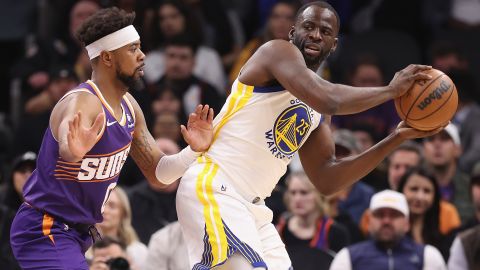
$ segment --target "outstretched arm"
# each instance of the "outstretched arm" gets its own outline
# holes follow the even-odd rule
[[[97,141],[105,124],[105,116],[98,98],[93,95],[86,93],[73,93],[68,96],[58,103],[53,110],[50,119],[50,125],[52,133],[59,143],[59,154],[63,160],[70,162],[76,162],[82,159],[87,152],[91,150]]]
[[[384,87],[353,87],[345,85],[331,83],[321,78],[313,71],[307,68],[303,57],[299,50],[292,44],[286,41],[276,40],[267,43],[261,47],[249,62],[254,64],[247,63],[240,76],[240,80],[244,83],[251,85],[262,85],[267,82],[275,80],[280,83],[295,96],[306,103],[318,112],[330,115],[352,114],[366,110],[403,94],[409,89],[416,80],[423,80],[432,78],[428,75],[421,72],[431,67],[420,65],[411,65],[404,69],[396,73],[389,85]]]
[[[135,129],[130,154],[148,181],[150,185],[161,188],[165,187],[181,177],[188,167],[200,153],[207,150],[211,143],[213,138],[213,129],[212,125],[213,115],[213,110],[206,106],[199,105],[194,113],[189,116],[187,127],[182,126],[181,131],[186,141],[190,146],[178,153],[173,155],[166,155],[158,148],[152,135],[148,130],[142,110],[132,96],[128,94],[129,99],[134,107],[136,117],[135,124]]]
[[[312,182],[321,193],[327,195],[332,194],[349,186],[366,175],[372,170],[393,150],[405,140],[430,136],[440,131],[442,128],[427,132],[419,131],[406,126],[402,121],[395,131],[380,142],[362,153],[344,158],[340,159],[336,159],[335,154],[335,148],[330,129],[327,124],[321,124],[311,135],[299,151],[300,158],[305,171]]]

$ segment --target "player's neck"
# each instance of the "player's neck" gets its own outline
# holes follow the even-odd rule
[[[100,74],[94,71],[92,74],[92,80],[98,88],[107,102],[112,108],[116,112],[121,110],[121,101],[123,96],[128,90],[122,83],[117,80],[109,78],[108,75]]]
[[[308,68],[317,74],[318,74],[318,73],[320,66],[320,62],[319,64],[311,65],[308,66]]]

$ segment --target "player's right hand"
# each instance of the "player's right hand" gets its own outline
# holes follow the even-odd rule
[[[71,154],[75,160],[79,160],[84,157],[85,154],[92,149],[96,142],[98,134],[104,123],[105,119],[105,115],[103,112],[98,115],[90,128],[85,127],[81,124],[82,114],[80,111],[74,115],[73,119],[68,122],[69,129],[67,137],[68,146]]]
[[[198,105],[194,113],[191,113],[189,117],[188,122],[186,127],[181,124],[181,132],[185,140],[190,146],[193,151],[199,152],[203,152],[207,150],[210,146],[213,140],[213,123],[214,114],[213,109],[208,106],[210,105]]]
[[[403,121],[401,121],[398,125],[395,131],[397,135],[401,137],[404,140],[410,140],[420,138],[429,137],[434,135],[443,130],[446,125],[435,129],[430,131],[424,131],[418,130],[409,126]]]
[[[423,72],[432,68],[431,66],[414,64],[410,64],[410,65],[403,69],[395,73],[394,77],[389,84],[389,85],[395,93],[395,97],[403,96],[412,86],[415,81],[420,80],[427,80],[432,78],[431,76]]]

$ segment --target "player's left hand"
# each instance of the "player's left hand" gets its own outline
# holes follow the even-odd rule
[[[214,114],[213,109],[208,107],[210,105],[198,105],[195,111],[189,115],[187,126],[181,125],[181,132],[185,140],[190,146],[193,151],[199,152],[203,152],[207,150],[210,146],[213,140],[213,125],[212,125]]]
[[[401,138],[405,140],[412,139],[427,137],[431,136],[439,132],[444,129],[445,126],[440,127],[436,129],[429,131],[424,131],[418,130],[409,126],[403,121],[401,121],[398,125],[395,131]]]
[[[388,85],[395,91],[395,96],[398,97],[404,95],[412,86],[415,81],[420,80],[428,80],[432,78],[430,74],[424,73],[432,68],[431,66],[411,64],[402,70],[395,73],[394,77]]]

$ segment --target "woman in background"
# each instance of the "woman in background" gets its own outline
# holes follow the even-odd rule
[[[445,259],[448,257],[448,247],[446,243],[445,235],[450,231],[460,225],[460,219],[456,208],[451,204],[442,200],[437,182],[434,176],[426,169],[422,167],[418,168],[413,168],[406,172],[399,182],[398,191],[404,194],[409,205],[410,215],[410,235],[414,241],[420,244],[429,244],[434,246],[440,250]]]
[[[132,259],[134,263],[139,269],[143,269],[148,250],[146,246],[138,240],[137,234],[131,224],[131,220],[132,214],[130,204],[127,196],[125,192],[122,188],[117,186],[111,193],[105,205],[105,208],[103,214],[103,223],[96,224],[102,236],[108,236],[118,240],[121,242],[125,243],[126,247],[127,255]]]
[[[342,248],[349,244],[349,235],[347,230],[344,226],[337,223],[331,218],[326,215],[326,210],[327,206],[326,199],[318,192],[304,172],[297,172],[290,175],[286,180],[287,190],[284,196],[288,212],[280,218],[279,224],[277,226],[279,233],[287,247],[298,245],[308,246],[312,248],[320,249],[328,252],[332,251],[337,252]]]

